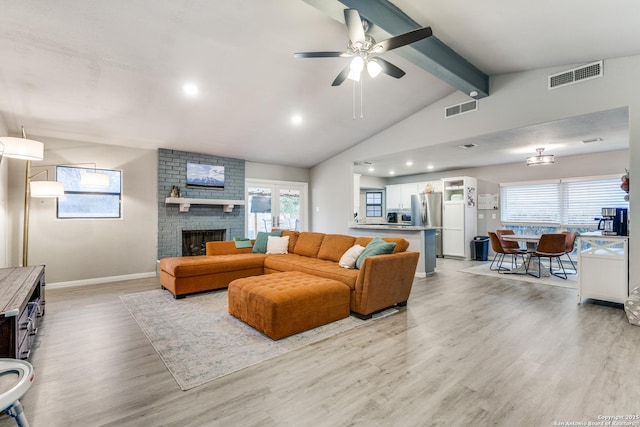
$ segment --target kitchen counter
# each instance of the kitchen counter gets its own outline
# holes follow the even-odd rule
[[[409,224],[393,223],[386,224],[354,224],[350,225],[349,229],[368,229],[387,230],[392,229],[398,231],[404,231],[402,230],[411,231],[416,231],[428,229],[436,229],[432,227],[414,226]]]
[[[603,236],[602,231],[591,231],[593,232],[588,232],[580,233],[579,238],[580,236],[593,238],[594,237],[602,237],[608,239],[629,239],[629,236],[613,235],[604,235]]]
[[[420,257],[416,271],[416,277],[426,277],[426,274],[434,273],[436,265],[436,227],[413,226],[408,224],[392,223],[390,224],[349,224],[350,234],[357,236],[401,237],[409,241],[409,246],[408,250],[415,251],[420,253]]]

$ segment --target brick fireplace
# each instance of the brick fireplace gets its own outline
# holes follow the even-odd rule
[[[165,204],[165,198],[169,197],[173,186],[180,187],[183,198],[206,199],[245,200],[245,160],[173,150],[160,149],[158,153],[158,260],[165,257],[186,256],[183,246],[183,231],[202,230],[224,230],[224,235],[221,240],[229,240],[236,236],[244,238],[245,230],[245,205],[236,205],[231,212],[223,212],[223,205],[191,205],[189,212],[180,212],[178,204]],[[186,184],[186,162],[224,166],[225,182],[223,190],[216,189],[188,188]]]

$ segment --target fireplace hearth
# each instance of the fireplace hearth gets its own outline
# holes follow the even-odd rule
[[[224,241],[225,239],[226,229],[213,229],[209,230],[182,230],[182,256],[193,256],[206,255],[206,242],[211,241]]]

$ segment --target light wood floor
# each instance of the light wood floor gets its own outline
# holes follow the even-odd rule
[[[48,289],[46,312],[32,360],[38,378],[22,401],[31,426],[427,426],[553,426],[555,422],[598,421],[599,416],[631,415],[640,413],[640,328],[629,325],[621,308],[587,302],[577,306],[575,290],[467,274],[456,271],[474,263],[439,259],[437,273],[426,279],[416,279],[406,311],[376,321],[374,325],[356,329],[185,392],[181,390],[120,300],[119,295],[158,288],[155,278],[65,289]],[[16,425],[3,414],[0,426]]]

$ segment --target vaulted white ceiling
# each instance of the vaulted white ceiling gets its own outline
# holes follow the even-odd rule
[[[51,138],[147,148],[170,148],[246,159],[250,161],[310,167],[362,141],[456,90],[393,51],[383,56],[408,73],[400,80],[385,76],[363,81],[363,118],[353,119],[353,86],[348,82],[338,87],[329,86],[348,59],[294,59],[293,52],[345,49],[347,37],[344,25],[303,0],[167,1],[16,1],[2,0],[0,18],[0,117],[15,137],[23,125],[30,137]],[[488,76],[559,65],[586,63],[601,59],[640,54],[639,1],[633,0],[556,1],[542,0],[537,2],[440,0],[424,2],[394,0],[394,4],[420,25],[431,26],[436,36]],[[182,92],[184,82],[195,82],[201,91],[197,97],[187,99]],[[291,122],[292,114],[302,115],[302,123],[296,125]]]

